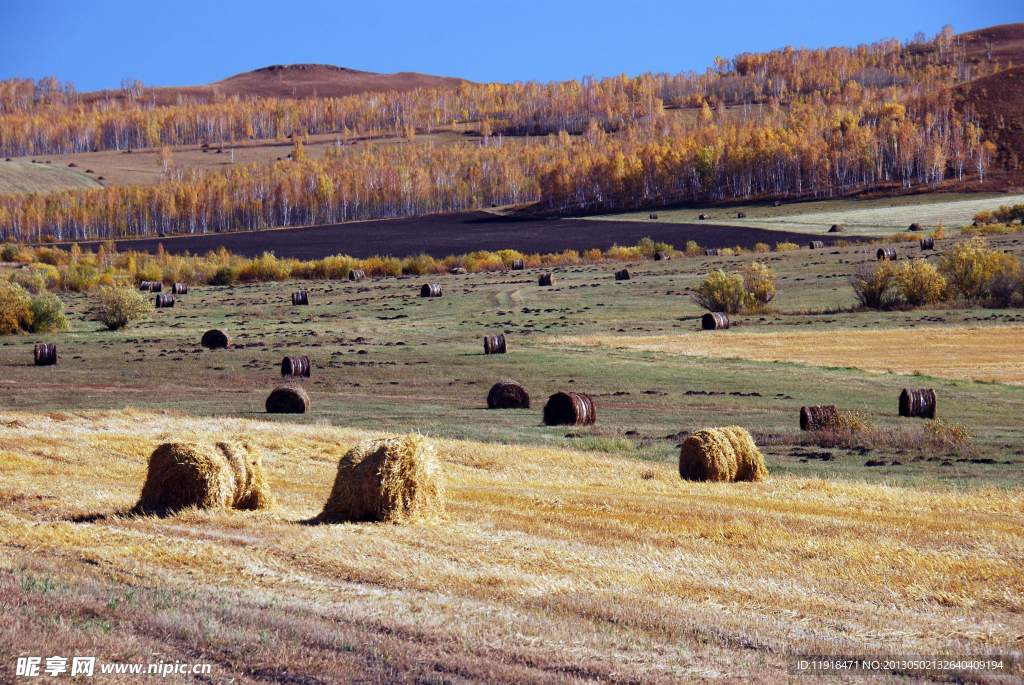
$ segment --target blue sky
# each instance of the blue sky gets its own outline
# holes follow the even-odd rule
[[[148,86],[201,84],[267,65],[307,62],[325,63],[376,72],[414,71],[467,78],[476,81],[554,80],[625,73],[703,71],[718,54],[726,57],[788,45],[812,47],[869,43],[884,37],[910,38],[919,30],[931,37],[947,22],[960,32],[1003,23],[1024,22],[1024,3],[1019,0],[976,1],[928,0],[832,2],[758,2],[730,0],[696,2],[528,1],[510,3],[450,1],[434,3],[389,1],[276,3],[257,1],[60,2],[5,0],[2,12],[4,32],[0,48],[0,78],[57,76],[61,81],[74,81],[79,91],[119,87],[122,77],[139,78]]]

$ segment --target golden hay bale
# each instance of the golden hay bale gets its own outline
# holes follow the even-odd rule
[[[216,509],[231,508],[252,510],[270,508],[272,501],[259,452],[246,444],[223,442],[212,445],[188,442],[162,444],[156,448],[150,457],[147,475],[138,506],[143,510],[156,511],[173,511],[192,506],[204,509]]]
[[[736,425],[722,428],[708,428],[696,432],[685,440],[681,447],[679,468],[681,477],[686,480],[735,482],[736,481],[760,481],[766,479],[769,475],[764,463],[763,457],[746,430]]]
[[[438,459],[432,447],[421,435],[411,434],[406,436],[361,442],[346,453],[340,461],[334,486],[319,518],[323,521],[334,522],[382,521],[396,523],[419,521],[436,521],[445,517],[445,490]]]

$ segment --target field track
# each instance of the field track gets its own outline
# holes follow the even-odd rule
[[[233,253],[250,257],[272,251],[278,258],[317,259],[341,253],[360,259],[382,254],[403,257],[424,253],[437,257],[486,250],[514,249],[526,253],[551,253],[571,249],[579,251],[595,248],[607,249],[614,243],[628,247],[645,237],[671,244],[680,250],[691,239],[703,247],[742,247],[750,250],[758,241],[769,244],[790,241],[804,245],[809,239],[806,234],[744,227],[698,224],[671,224],[636,221],[589,221],[573,219],[523,219],[476,211],[430,215],[412,218],[381,220],[295,228],[117,241],[118,251],[134,250],[155,253],[160,243],[170,253],[203,253],[223,246]],[[815,236],[829,245],[840,237]],[[100,242],[89,242],[81,245],[96,250]]]

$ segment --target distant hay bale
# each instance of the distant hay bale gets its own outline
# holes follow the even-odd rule
[[[280,413],[303,414],[310,410],[310,399],[308,395],[302,388],[292,385],[284,385],[275,389],[268,397],[265,404],[267,413]]]
[[[782,206],[782,204],[781,200],[775,200],[773,203],[773,207],[778,207]]]
[[[202,509],[227,509],[257,510],[269,508],[273,503],[259,452],[247,444],[220,442],[215,445],[182,442],[163,444],[156,448],[149,459],[147,476],[138,505],[143,511],[175,511],[192,506]]]
[[[161,293],[163,289],[163,285],[162,281],[158,281],[154,282],[149,282],[149,291],[153,293]]]
[[[934,250],[934,237],[925,237],[920,239],[920,250]]]
[[[519,383],[513,380],[502,380],[492,386],[488,394],[487,401],[488,409],[530,409],[530,397],[526,389]]]
[[[904,388],[899,396],[899,416],[904,417],[911,417],[931,419],[936,419],[936,396],[933,389],[922,389],[916,390]]]
[[[837,224],[833,224],[828,231],[830,233],[841,233],[845,231],[844,226]]]
[[[141,281],[139,285],[139,291],[143,291],[147,292],[151,291],[152,282],[146,281]]]
[[[632,275],[628,269],[622,269],[622,270],[615,272],[614,276],[616,281],[626,280],[630,280],[632,277]]]
[[[292,302],[293,306],[304,306],[309,304],[308,291],[304,290],[300,290],[292,293]]]
[[[703,213],[699,215],[698,219],[701,220],[706,220],[710,219],[710,215],[706,214]]]
[[[720,312],[708,312],[702,316],[702,330],[720,330],[729,329],[730,325],[730,321],[727,314]]]
[[[484,339],[484,348],[485,354],[502,354],[506,353],[506,340],[504,334],[497,334],[499,335],[485,336]]]
[[[229,347],[231,341],[229,336],[225,333],[216,329],[212,329],[203,334],[201,341],[201,345],[205,348],[210,349],[221,349]]]
[[[897,254],[895,248],[889,247],[885,247],[883,248],[879,248],[876,254],[877,260],[888,260],[892,261],[897,259]]]
[[[823,241],[811,241],[809,245],[809,249],[814,250],[824,249],[824,245]]]
[[[922,231],[924,230],[922,226],[918,223],[914,222],[916,223],[912,223],[908,228],[908,231],[917,232]]]
[[[349,273],[349,281],[355,282],[365,280],[366,276],[365,271],[361,269],[352,269]]]
[[[538,280],[538,286],[553,286],[556,280],[554,275],[551,273],[544,273],[539,275]]]
[[[684,480],[721,482],[764,481],[769,475],[762,456],[749,433],[742,427],[730,426],[722,428],[710,428],[697,431],[686,439],[681,446],[679,467],[680,475]]]
[[[800,428],[804,431],[813,430],[834,429],[840,426],[840,417],[838,409],[835,405],[816,405],[814,406],[805,406],[800,408]]]
[[[307,356],[295,357],[284,357],[281,366],[281,375],[292,377],[304,377],[309,378],[311,374],[311,364]]]
[[[448,272],[453,275],[465,275],[468,273],[466,269],[462,267],[455,267]]]
[[[173,296],[169,294],[158,294],[154,299],[155,308],[171,308],[175,306],[175,300]]]
[[[557,392],[550,396],[543,410],[543,420],[546,425],[591,425],[596,421],[596,415],[592,399],[587,395],[582,393],[562,392]]]
[[[428,298],[441,297],[443,293],[441,285],[437,284],[424,284],[421,288],[420,295],[421,297]]]
[[[712,248],[706,248],[708,249],[704,249],[704,255],[707,256],[718,256],[718,249]]]
[[[377,521],[395,523],[422,522],[436,522],[444,519],[446,495],[440,463],[432,446],[419,434],[411,434],[406,436],[361,442],[347,452],[340,460],[334,485],[319,519],[326,522],[350,522]]]
[[[745,212],[738,212],[737,214],[737,218],[746,218],[746,216]]]
[[[174,283],[172,289],[172,293],[176,295],[183,295],[188,294],[188,285],[184,283]]]
[[[34,351],[34,364],[38,366],[57,365],[57,350],[55,344],[41,344],[35,344]]]
[[[671,255],[667,252],[663,251],[655,252],[654,259],[656,261],[666,261],[672,259]]]
[[[653,213],[649,215],[649,219],[653,220],[657,220],[658,219],[658,215],[654,213]]]
[[[525,270],[525,263],[523,259],[513,259],[511,267],[512,270]]]

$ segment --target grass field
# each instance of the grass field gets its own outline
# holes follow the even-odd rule
[[[34,164],[30,162],[0,161],[0,194],[45,193],[55,190],[79,188],[99,188],[103,185],[89,176],[72,169],[66,168],[66,165]]]
[[[0,595],[5,615],[3,664],[39,647],[126,661],[209,660],[225,680],[310,682],[672,682],[711,679],[788,682],[787,654],[1019,654],[1023,641],[1024,391],[1017,366],[1024,313],[963,306],[888,312],[858,312],[845,277],[859,264],[874,261],[874,245],[759,255],[781,275],[772,312],[737,316],[730,331],[698,332],[700,311],[688,294],[710,267],[736,271],[753,255],[557,268],[554,288],[539,288],[536,271],[434,276],[445,296],[431,300],[418,297],[424,278],[198,287],[132,330],[109,333],[90,320],[88,295],[66,295],[71,333],[4,338],[0,344]],[[414,429],[435,440],[449,479],[449,522],[441,526],[305,525],[325,501],[340,454],[370,431],[398,433]],[[147,456],[163,440],[245,438],[260,445],[280,507],[260,514],[184,512],[169,518],[129,516],[141,488]],[[677,479],[678,441],[699,428],[734,424],[748,428],[764,451],[772,479],[758,484],[700,485]],[[310,356],[312,411],[301,417],[262,413],[284,355]],[[863,415],[873,432],[832,444],[797,429],[800,406],[832,402]],[[927,421],[897,417],[897,397],[903,387],[936,389],[941,419],[963,425],[973,436],[968,444],[950,445],[926,430]],[[540,408],[557,389],[591,393],[598,422],[589,428],[543,426]],[[501,377],[521,380],[534,398],[529,410],[487,411],[486,392]],[[34,342],[56,342],[61,360],[55,368],[32,366]],[[212,326],[233,336],[228,350],[204,351],[198,340]],[[508,355],[483,355],[482,336],[501,331],[509,338]],[[989,243],[1021,256],[1021,240],[1006,234]],[[290,292],[308,286],[311,306],[291,307]],[[616,283],[613,273],[627,265],[636,277]]]

